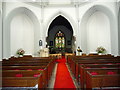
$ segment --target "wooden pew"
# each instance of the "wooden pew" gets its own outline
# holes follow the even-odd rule
[[[39,71],[18,71],[10,70],[12,71],[8,70],[4,70],[3,72],[2,70],[2,87],[33,87],[37,85],[38,83],[38,86],[39,90],[41,89],[39,88],[44,88],[44,86],[45,82],[44,84],[42,73]]]
[[[99,59],[113,59],[111,58],[115,59],[115,57],[114,56],[106,55],[100,55],[96,56],[68,56],[68,61],[67,59],[68,63],[67,61],[68,65],[71,60],[76,61],[83,60],[87,60],[85,59],[89,60],[92,59],[90,60]]]
[[[13,87],[11,88],[16,87],[31,87],[29,88],[34,87],[38,84],[38,89],[41,90],[39,89],[43,88],[42,83],[42,75],[41,75],[37,77],[21,77],[23,78],[15,77],[2,77],[2,88],[5,90],[7,90],[3,88]],[[9,90],[10,90],[10,89],[9,88]]]
[[[93,62],[99,60],[103,60],[103,58],[106,62],[106,58],[108,60],[114,60],[119,59],[112,56],[107,55],[109,56],[106,55],[100,55],[98,56],[83,56],[85,57],[77,56],[69,56],[68,59],[69,62],[68,63],[71,68],[73,66],[70,66],[74,64],[72,63],[76,63],[74,62],[78,63],[82,61],[89,60],[87,61],[86,62],[92,61],[90,62]],[[93,60],[94,60],[95,61],[93,61]]]
[[[42,58],[41,57],[33,57],[30,59],[26,60],[26,58],[20,57],[20,58],[17,58],[12,60],[5,60],[2,62],[2,65],[12,65],[13,66],[13,65],[18,65],[18,66],[20,65],[23,66],[24,65],[25,66],[25,65],[30,65],[33,66],[33,63],[35,65],[35,63],[41,63],[42,64],[42,63],[46,63],[46,64],[49,63],[50,66],[49,66],[50,67],[50,72],[52,71],[55,65],[55,60],[56,58],[53,57],[42,57]],[[36,65],[39,65],[39,64],[36,64]],[[21,65],[20,63],[22,63]],[[20,59],[21,58],[21,59]],[[26,64],[27,63],[27,64]]]
[[[43,76],[44,80],[48,81],[47,82],[47,86],[48,84],[49,79],[50,81],[50,77],[48,72],[48,68],[45,66],[3,66],[2,69],[3,71],[7,70],[8,72],[8,70],[19,71],[23,70],[28,71],[35,71],[33,70],[43,71]]]
[[[78,66],[84,64],[103,64],[107,63],[105,64],[110,63],[120,63],[120,60],[112,59],[101,59],[87,60],[86,58],[86,60],[72,61],[71,60],[71,65],[70,66],[72,73],[73,71],[74,77],[77,70],[75,69],[79,69]],[[77,64],[78,64],[78,65],[77,66]]]
[[[46,70],[41,70],[38,72],[42,71],[42,76],[43,80],[43,81],[45,84],[44,83],[43,87],[47,87],[45,86],[48,85],[48,82],[52,73],[52,71],[55,65],[55,59],[57,58],[51,57],[46,58],[34,57],[20,57],[18,58],[12,57],[12,59],[2,61],[3,71],[3,72],[7,71],[7,74],[9,71],[9,74],[12,68],[12,71],[16,72],[20,72],[18,71],[17,70],[18,68],[20,71],[21,72],[25,71],[26,73],[25,69],[30,69],[27,71],[32,71],[30,72],[35,71],[38,69],[43,69],[44,69]],[[5,75],[4,73],[3,77],[6,78],[4,77]],[[32,70],[33,71],[30,70],[31,68]],[[15,69],[16,67],[16,70],[14,70]],[[39,68],[40,67],[42,68]]]
[[[51,62],[47,61],[48,62],[38,60],[34,60],[28,61],[29,60],[25,61],[26,60],[23,61],[19,60],[21,61],[17,61],[11,60],[12,61],[8,61],[2,62],[3,67],[4,66],[46,66],[48,69],[48,75],[49,73],[48,78],[49,80],[52,74],[52,71],[55,65],[55,62]]]
[[[115,64],[120,63],[120,60],[116,60],[112,59],[114,60],[110,60],[106,59],[108,60],[104,59],[101,60],[97,59],[99,60],[91,60],[93,61],[89,60],[82,60],[78,62],[73,62],[71,65],[71,69],[75,77],[78,76],[75,74],[79,73],[79,66],[85,64],[108,64],[112,63]]]
[[[34,57],[28,56],[24,56],[22,57],[11,57],[7,60],[15,60],[13,61],[18,60],[20,61],[21,60],[48,60],[49,61],[55,59],[54,57]]]
[[[33,70],[37,70],[46,68],[46,66],[2,66],[2,70],[31,70],[29,69]]]
[[[23,55],[23,57],[18,57],[12,56],[8,59],[11,60],[15,60],[19,58],[30,59],[33,57],[30,55]]]
[[[77,57],[77,58],[74,56],[71,57],[73,58],[69,57],[68,58],[68,65],[70,66],[71,70],[76,77],[78,81],[79,76],[78,78],[79,74],[79,70],[80,72],[79,66],[86,64],[109,64],[106,66],[108,66],[108,68],[113,68],[114,67],[115,68],[119,67],[120,62],[120,58],[116,57],[118,58],[111,56],[113,57],[109,56],[105,57],[107,56],[94,56],[84,57],[86,56],[82,57]],[[114,65],[110,67],[109,66],[111,65],[109,65],[111,63],[116,64],[118,65]],[[96,68],[94,66],[91,68]],[[84,87],[82,84],[82,89]],[[99,68],[99,67],[100,66],[96,67]]]
[[[115,57],[111,56],[104,55],[101,55],[97,56],[81,56],[83,57],[79,56],[69,56],[68,59],[68,64],[72,63],[70,62],[72,61],[79,62],[80,59],[80,61],[83,60],[92,60],[105,59],[115,59]],[[117,58],[116,57],[116,59],[117,59]]]
[[[82,69],[83,68],[119,68],[120,66],[119,64],[112,64],[108,63],[110,64],[106,64],[102,63],[104,64],[86,64],[80,65],[77,67],[76,65],[76,74],[75,72],[76,76],[75,76],[78,83],[80,79],[80,72]],[[77,65],[78,65],[78,64],[77,63]]]
[[[91,71],[87,71],[86,74],[86,89],[92,90],[93,88],[97,88],[101,90],[101,89],[104,90],[119,90],[120,88],[120,72],[119,74],[109,75],[102,74],[98,75],[93,75],[89,72]],[[118,88],[113,88],[113,87],[117,87]],[[105,89],[103,88],[108,87]]]
[[[83,88],[83,90],[86,86],[85,87],[86,83],[86,73],[87,71],[91,72],[95,72],[99,74],[105,74],[106,76],[107,72],[111,72],[111,71],[116,73],[119,74],[120,74],[120,68],[82,68],[82,70],[80,72],[80,80],[81,88]]]
[[[37,74],[42,73],[43,85],[43,87],[47,87],[48,82],[47,77],[46,70],[34,70],[30,71],[24,70],[3,70],[2,73],[2,77],[9,77],[7,76],[11,77],[15,77],[16,74],[22,74],[24,78],[25,77],[34,76],[34,74]]]

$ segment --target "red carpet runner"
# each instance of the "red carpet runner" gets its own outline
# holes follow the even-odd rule
[[[66,63],[66,62],[65,58],[59,60],[58,61],[57,59],[58,63],[56,74],[56,78],[55,81],[54,88],[75,88],[75,86],[73,82],[69,72],[65,63]]]

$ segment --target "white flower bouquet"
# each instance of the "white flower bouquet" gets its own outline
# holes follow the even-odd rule
[[[99,47],[95,50],[99,53],[105,53],[106,51],[107,50],[103,47],[101,46]]]

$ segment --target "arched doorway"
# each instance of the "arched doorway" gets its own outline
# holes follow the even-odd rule
[[[48,31],[48,36],[46,42],[47,40],[47,45],[49,45],[50,51],[50,53],[63,53],[67,52],[68,53],[72,53],[72,48],[73,38],[72,40],[73,36],[73,31],[72,27],[67,19],[61,15],[60,15],[54,19],[50,25]]]

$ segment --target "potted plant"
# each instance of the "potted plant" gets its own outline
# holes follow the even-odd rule
[[[25,51],[21,48],[17,50],[17,54],[19,57],[24,55],[25,53]]]
[[[103,47],[101,46],[96,49],[96,50],[99,55],[106,53],[106,49]]]

